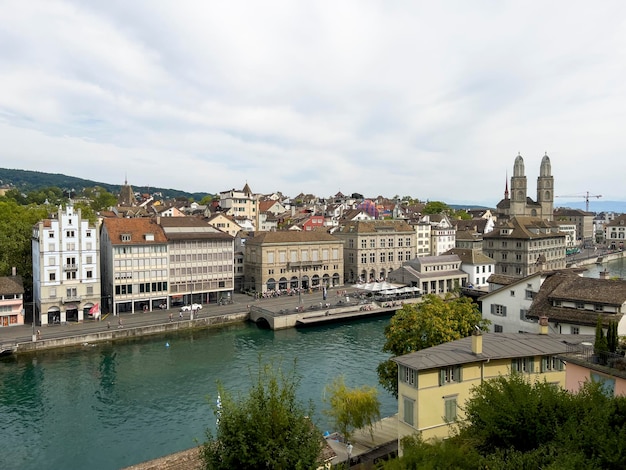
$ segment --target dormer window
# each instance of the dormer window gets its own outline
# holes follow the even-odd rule
[[[131,234],[121,234],[121,241],[124,242],[130,242],[131,240]]]
[[[152,233],[146,233],[145,236],[145,240],[148,241],[154,241],[154,234]]]

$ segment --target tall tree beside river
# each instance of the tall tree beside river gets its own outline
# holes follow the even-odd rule
[[[422,303],[416,304],[407,304],[392,317],[390,323],[385,329],[386,340],[382,351],[398,356],[465,337],[470,335],[477,325],[485,332],[490,321],[482,319],[478,306],[466,297],[450,298],[444,299],[432,294],[424,296]],[[397,371],[397,365],[390,359],[379,364],[377,368],[380,384],[397,398],[398,394]]]

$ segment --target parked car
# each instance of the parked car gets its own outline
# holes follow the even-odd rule
[[[202,305],[200,304],[195,303],[190,306],[191,305],[186,305],[182,306],[180,310],[183,312],[187,312],[192,310],[195,311],[202,309]]]

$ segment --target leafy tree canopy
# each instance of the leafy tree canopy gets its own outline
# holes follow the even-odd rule
[[[444,213],[449,214],[452,210],[446,203],[439,201],[430,201],[425,204],[423,214],[437,214]]]
[[[332,384],[327,385],[325,389],[329,397],[327,400],[331,407],[323,412],[331,417],[340,433],[348,440],[349,440],[354,430],[359,428],[368,427],[372,436],[374,423],[380,419],[380,402],[378,399],[378,391],[373,387],[365,385],[358,388],[350,388],[345,384],[345,380],[343,376],[339,376],[333,380]]]
[[[311,421],[314,406],[310,403],[306,407],[296,399],[296,393],[300,380],[294,371],[286,375],[280,368],[259,364],[259,369],[247,396],[235,397],[219,385],[220,406],[214,404],[214,411],[219,420],[215,436],[207,429],[207,440],[201,447],[201,455],[207,469],[294,469],[307,470],[316,468],[320,462],[320,455],[323,441],[321,433]]]
[[[398,356],[469,336],[478,324],[485,331],[490,321],[482,319],[478,306],[466,297],[443,299],[436,295],[430,294],[423,297],[423,301],[417,304],[407,304],[394,315],[385,330],[386,341],[383,347],[383,351]],[[391,359],[379,364],[377,369],[380,382],[382,386],[396,397],[398,393],[397,374],[397,365]]]

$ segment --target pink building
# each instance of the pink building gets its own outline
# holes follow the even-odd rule
[[[6,327],[20,325],[24,324],[24,309],[23,299],[24,291],[22,277],[15,274],[15,267],[11,276],[0,277],[0,327]]]
[[[607,353],[603,361],[599,361],[594,354],[592,344],[575,353],[569,353],[562,358],[566,360],[566,371],[565,388],[569,391],[576,392],[588,381],[601,382],[605,393],[609,396],[626,396],[626,358],[620,355]]]

